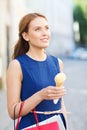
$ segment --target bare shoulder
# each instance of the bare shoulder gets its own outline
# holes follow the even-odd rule
[[[15,59],[13,60],[9,63],[8,69],[12,69],[10,68],[14,69],[13,68],[15,69],[20,68],[20,63]]]
[[[59,57],[58,59],[60,70],[61,71],[63,71],[63,62]]]
[[[11,61],[8,66],[7,73],[8,74],[15,74],[13,75],[20,74],[18,75],[22,74],[21,68],[20,64],[18,60],[15,59]]]

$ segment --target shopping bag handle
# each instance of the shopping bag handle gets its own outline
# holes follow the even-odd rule
[[[14,130],[18,130],[19,125],[20,121],[20,119],[22,111],[25,101],[22,101],[21,104],[18,116],[16,126],[15,123],[15,112],[17,104],[15,105],[14,110]],[[33,112],[36,123],[37,127],[39,124],[38,117],[36,111],[36,109],[34,109]]]
[[[22,101],[21,104],[18,116],[17,121],[16,128],[15,125],[15,113],[17,104],[15,105],[14,110],[14,130],[18,130],[19,122],[20,124],[20,119],[22,111],[24,105],[24,101]]]

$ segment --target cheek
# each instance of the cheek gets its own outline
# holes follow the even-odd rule
[[[40,36],[39,32],[38,34],[36,33],[34,33],[30,35],[31,40],[32,39],[36,39],[40,37]]]
[[[41,36],[35,35],[31,35],[30,37],[30,41],[33,45],[34,44],[37,42],[39,42],[39,37]]]
[[[37,40],[38,39],[37,35],[31,34],[29,38],[29,39],[31,42]]]
[[[51,33],[49,31],[48,36],[50,40],[51,37]]]
[[[50,38],[51,35],[51,31],[49,29],[47,33]]]

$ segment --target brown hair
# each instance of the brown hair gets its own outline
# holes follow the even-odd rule
[[[19,38],[14,48],[14,52],[12,58],[15,59],[16,57],[26,53],[29,49],[29,43],[23,39],[22,34],[24,32],[28,32],[30,23],[31,21],[38,17],[41,17],[47,20],[45,16],[41,14],[37,13],[30,13],[26,15],[21,19],[21,20],[19,24]]]

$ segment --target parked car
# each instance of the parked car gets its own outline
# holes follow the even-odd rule
[[[83,48],[84,47],[80,47],[76,49],[68,56],[71,58],[76,59],[87,60],[87,49]]]

